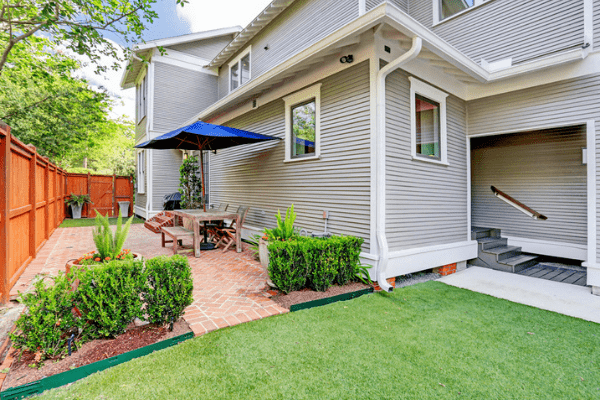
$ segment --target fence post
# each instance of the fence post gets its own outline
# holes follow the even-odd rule
[[[116,174],[113,174],[113,186],[112,184],[113,192],[113,196],[112,200],[113,206],[113,216],[116,217],[117,217],[119,213],[119,208],[116,199],[116,189],[117,181]]]
[[[87,193],[91,200],[91,179],[89,171],[87,174]],[[90,204],[86,204],[87,212],[87,218],[91,218],[91,213],[90,208],[91,208]]]
[[[45,159],[46,165],[44,174],[45,188],[44,198],[45,204],[45,221],[44,236],[46,240],[49,239],[50,225],[49,216],[49,212],[50,208],[49,203],[50,198],[49,197],[50,169],[50,163],[49,159]]]
[[[5,126],[4,139],[0,144],[0,177],[2,178],[0,181],[0,297],[0,304],[4,304],[8,303],[10,294],[9,281],[9,269],[10,253],[9,242],[10,228],[9,211],[10,207],[9,200],[11,152],[11,140],[10,127]]]
[[[32,207],[30,213],[29,230],[30,242],[29,251],[31,258],[35,257],[36,253],[36,243],[37,239],[36,224],[36,207],[37,203],[36,198],[37,184],[36,180],[37,158],[38,157],[36,148],[32,146],[30,147],[33,152],[32,157],[30,161],[29,192],[29,201]]]

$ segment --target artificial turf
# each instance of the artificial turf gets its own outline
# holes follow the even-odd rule
[[[93,375],[68,387],[46,393],[41,399],[406,399],[600,399],[600,325],[453,287],[437,282],[429,282],[395,290],[392,294],[376,293],[348,301],[269,318],[216,331]]]
[[[83,218],[79,219],[65,219],[58,228],[80,227],[95,226],[95,218]],[[146,222],[142,218],[134,217],[132,224],[138,224]],[[118,218],[109,218],[109,225],[116,225]],[[123,218],[123,222],[124,224],[128,218]]]

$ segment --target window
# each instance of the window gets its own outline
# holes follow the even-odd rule
[[[145,193],[145,171],[146,167],[145,158],[145,152],[146,151],[142,150],[138,152],[137,159],[137,191],[140,195]]]
[[[285,162],[317,159],[320,155],[320,83],[288,96],[284,98],[286,113]]]
[[[443,164],[447,164],[447,148],[446,144],[447,140],[446,127],[446,100],[447,94],[410,76],[411,87],[410,91],[411,101],[411,151],[413,159]]]
[[[434,24],[473,7],[478,6],[489,0],[434,0]]]
[[[136,89],[137,111],[137,123],[139,124],[146,115],[147,103],[147,73],[138,85]]]
[[[229,73],[230,85],[230,92],[236,90],[236,89],[249,81],[251,76],[250,72],[251,52],[250,54],[251,48],[250,46],[248,49],[233,60],[229,65],[230,75]]]

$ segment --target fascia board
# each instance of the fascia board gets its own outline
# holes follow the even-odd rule
[[[527,73],[533,72],[551,67],[555,67],[567,63],[583,60],[586,56],[586,52],[583,48],[579,48],[561,53],[523,64],[515,66],[494,72],[489,74],[488,82],[493,82],[499,80],[508,78]]]
[[[160,46],[167,46],[180,44],[222,36],[236,34],[238,33],[243,29],[239,26],[232,26],[234,27],[221,28],[219,29],[201,32],[175,37],[156,40],[136,45],[133,50],[144,50]]]

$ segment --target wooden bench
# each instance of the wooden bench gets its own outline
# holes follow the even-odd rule
[[[162,247],[165,247],[165,243],[173,243],[173,254],[178,254],[178,247],[180,244],[183,237],[194,237],[194,232],[185,228],[181,226],[175,226],[173,227],[161,227],[162,241]],[[166,236],[168,236],[173,240],[166,240]]]

